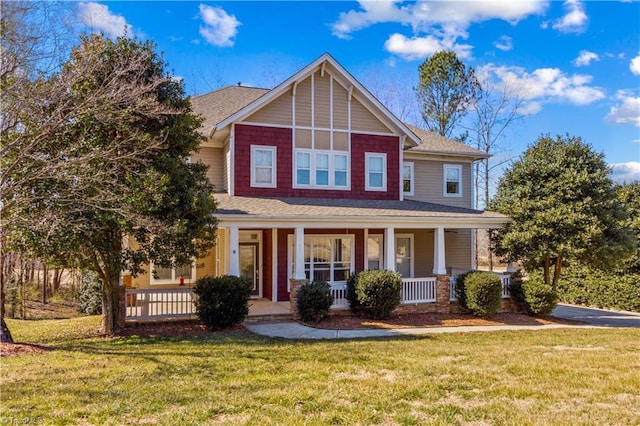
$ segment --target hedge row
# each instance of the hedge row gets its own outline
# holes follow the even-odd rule
[[[581,267],[571,267],[563,269],[563,275],[558,285],[558,295],[561,301],[568,303],[614,309],[640,312],[640,274],[634,274],[618,275],[601,271],[596,271]]]

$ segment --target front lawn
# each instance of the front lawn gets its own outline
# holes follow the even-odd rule
[[[376,424],[640,424],[640,329],[574,329],[433,335],[433,336],[344,341],[292,341],[263,338],[242,330],[169,338],[132,338],[106,339],[90,337],[99,325],[99,317],[87,317],[70,320],[42,321],[7,321],[16,341],[44,344],[54,349],[43,354],[14,356],[1,359],[1,423],[41,422],[45,424]]]

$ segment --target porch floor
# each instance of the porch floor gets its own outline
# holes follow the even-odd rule
[[[267,299],[250,299],[249,302],[249,311],[248,318],[257,317],[270,316],[287,315],[291,314],[290,309],[290,302],[273,302]]]

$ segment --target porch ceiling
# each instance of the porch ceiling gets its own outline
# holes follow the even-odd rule
[[[224,226],[225,222],[246,224],[250,222],[259,223],[263,226],[273,226],[278,227],[300,225],[307,227],[336,227],[365,228],[375,226],[383,227],[387,226],[425,228],[441,227],[450,228],[500,228],[509,221],[507,217],[499,213],[469,209],[417,201],[332,199],[324,198],[290,198],[286,197],[270,198],[230,196],[226,194],[216,194],[217,208],[216,215]]]

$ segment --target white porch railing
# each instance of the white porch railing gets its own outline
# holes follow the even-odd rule
[[[191,288],[173,288],[169,289],[127,289],[125,293],[126,305],[126,320],[141,320],[171,318],[190,317],[195,316],[195,307],[196,295]]]
[[[450,278],[450,300],[453,301],[457,300],[456,291],[457,276],[463,273],[470,272],[467,270],[455,269],[455,275],[453,275],[453,269]],[[507,273],[504,274],[493,272],[500,277],[502,283],[501,296],[503,298],[509,298],[510,296],[509,290],[511,275]]]
[[[330,309],[344,309],[349,308],[349,304],[347,298],[347,290],[346,283],[341,283],[339,284],[335,284],[331,285],[331,295],[333,296],[334,302]]]
[[[424,278],[402,278],[401,304],[427,303],[436,302],[436,277],[428,277]]]

